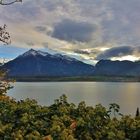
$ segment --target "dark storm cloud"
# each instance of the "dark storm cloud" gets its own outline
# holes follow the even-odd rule
[[[90,53],[90,52],[83,50],[78,49],[74,50],[74,53],[81,54],[89,55]]]
[[[107,50],[102,53],[99,54],[96,58],[96,60],[107,59],[109,59],[113,57],[120,57],[128,55],[132,55],[135,49],[133,47],[127,46],[120,46],[122,47],[118,47],[112,48]]]
[[[57,24],[56,25],[54,28],[54,32],[53,30],[52,36],[61,40],[72,41],[87,42],[91,40],[93,32],[96,31],[96,26],[88,23],[86,22],[78,22],[70,20],[63,20],[63,21]]]

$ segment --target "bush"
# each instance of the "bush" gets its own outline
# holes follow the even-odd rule
[[[99,104],[94,107],[90,106],[86,106],[84,102],[79,103],[77,107],[72,103],[68,103],[65,95],[61,95],[60,99],[55,100],[54,104],[47,106],[42,106],[38,105],[36,101],[28,99],[19,101],[15,101],[15,100],[5,96],[5,98],[0,98],[0,139],[19,140],[27,139],[28,140],[43,140],[41,139],[48,140],[126,140],[124,139],[133,140],[140,140],[140,116],[135,117],[122,115],[118,118],[119,114],[118,105],[114,104],[111,104],[109,110]],[[116,116],[112,116],[113,113]],[[115,111],[116,108],[116,113]]]

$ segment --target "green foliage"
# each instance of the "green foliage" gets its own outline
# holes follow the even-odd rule
[[[140,140],[140,117],[124,116],[116,117],[117,114],[119,114],[119,106],[116,104],[111,104],[108,110],[100,104],[94,107],[90,106],[86,106],[85,102],[81,102],[77,107],[72,103],[68,103],[66,95],[62,95],[59,99],[55,100],[54,104],[47,106],[42,106],[38,105],[36,101],[28,99],[19,101],[16,101],[5,96],[5,98],[0,98],[0,139],[5,140],[126,140],[124,139],[131,140]]]

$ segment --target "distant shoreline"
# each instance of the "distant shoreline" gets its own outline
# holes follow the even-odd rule
[[[140,77],[124,76],[126,77],[122,76],[83,76],[67,77],[49,77],[37,76],[35,77],[10,77],[10,79],[14,79],[18,82],[140,82]]]

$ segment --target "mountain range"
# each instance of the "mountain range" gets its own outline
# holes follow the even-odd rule
[[[34,49],[30,49],[30,50],[19,56],[13,60],[10,61],[1,66],[2,69],[6,69],[8,70],[8,74],[9,76],[18,77],[34,77],[38,76],[53,77],[57,76],[55,77],[78,76],[93,76],[97,75],[102,76],[140,76],[140,61],[135,62],[129,61],[118,61],[104,60],[100,60],[95,66],[84,63],[83,62],[65,55],[57,54],[51,54],[47,52],[32,50]]]
[[[75,76],[92,75],[94,72],[94,66],[86,64],[73,58],[69,57],[65,55],[57,54],[52,55],[52,54],[46,52],[38,51],[32,49],[28,51],[14,59],[15,60],[10,61],[1,67],[8,70],[8,75],[11,76],[15,76],[13,77],[20,76],[32,77],[35,76]]]
[[[95,65],[95,69],[94,74],[97,75],[113,76],[140,76],[140,61],[133,62],[131,61],[126,60],[124,61],[120,61],[116,60],[118,61],[105,60],[101,60]]]

